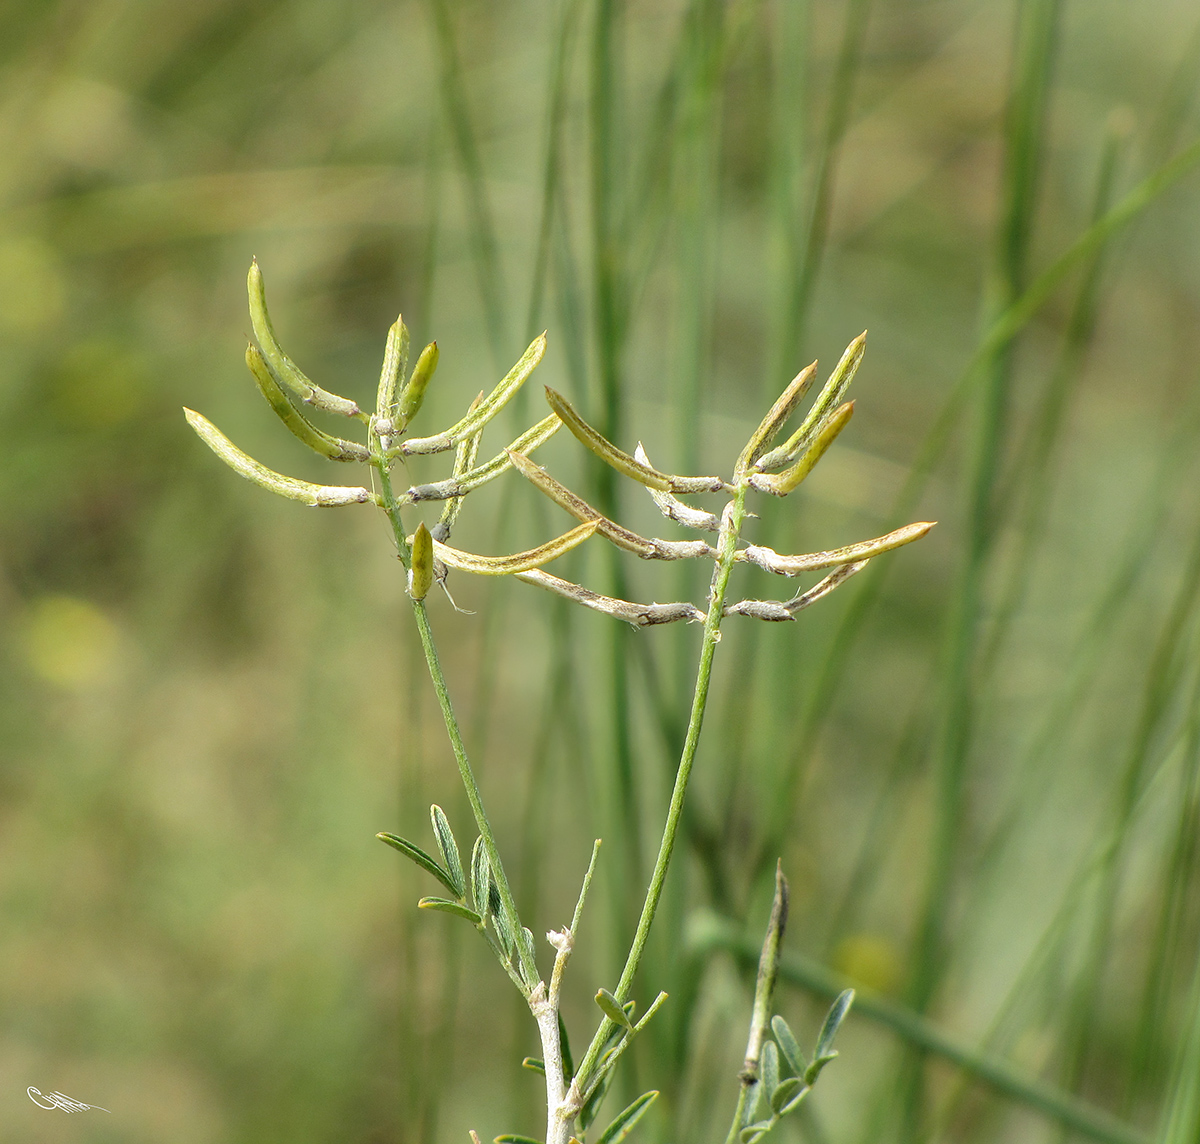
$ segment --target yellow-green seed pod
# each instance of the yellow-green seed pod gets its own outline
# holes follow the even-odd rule
[[[439,352],[436,342],[432,342],[422,351],[400,396],[398,407],[399,427],[404,428],[415,418],[423,402],[426,390],[437,367]]]
[[[433,540],[430,532],[422,521],[418,526],[412,540],[411,563],[409,574],[409,595],[415,600],[423,600],[433,583],[434,575],[434,561]]]
[[[397,393],[407,368],[409,345],[409,334],[401,315],[389,329],[377,393],[377,417],[382,421],[393,421],[396,416]]]

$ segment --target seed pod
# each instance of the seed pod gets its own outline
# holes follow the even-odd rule
[[[411,564],[409,572],[409,594],[415,601],[423,600],[431,587],[434,577],[434,563],[433,538],[425,525],[422,521],[418,526],[414,535],[411,550]]]
[[[815,439],[796,463],[782,473],[775,475],[752,473],[750,477],[751,486],[761,491],[782,497],[793,491],[807,476],[852,417],[854,408],[854,402],[848,402],[836,409],[826,420],[817,434]]]
[[[773,405],[748,441],[735,467],[735,475],[741,477],[754,463],[769,445],[808,391],[816,374],[817,363],[813,362],[792,381]]]
[[[300,501],[311,506],[334,506],[355,503],[378,503],[370,491],[363,487],[323,486],[283,475],[269,469],[242,451],[202,415],[185,408],[184,412],[188,422],[205,443],[227,464],[245,478],[278,495]]]
[[[665,474],[637,460],[616,446],[586,422],[563,396],[546,386],[547,402],[576,438],[599,458],[619,472],[653,489],[682,493],[730,491],[730,487],[719,477],[690,477]]]
[[[398,405],[398,421],[400,430],[405,428],[415,417],[422,405],[427,388],[437,367],[439,352],[436,342],[431,342],[421,353],[401,394]]]
[[[791,577],[803,572],[838,566],[873,557],[919,539],[928,533],[936,522],[915,522],[876,538],[827,551],[796,555],[780,554],[765,546],[748,546],[737,553],[736,560],[752,563],[770,572]]]
[[[397,418],[397,391],[406,372],[409,348],[409,333],[400,315],[388,331],[384,360],[382,365],[377,398],[377,416],[380,420],[395,425]]]
[[[370,453],[368,449],[357,443],[330,436],[313,425],[293,404],[271,374],[263,357],[256,347],[249,345],[246,352],[246,361],[260,391],[272,409],[291,432],[300,440],[321,455],[333,460],[344,461],[370,461]]]
[[[482,575],[509,575],[534,569],[559,557],[590,538],[597,530],[597,522],[589,521],[534,549],[505,556],[494,557],[465,552],[434,541],[433,545],[435,557],[450,567]]]
[[[840,403],[854,376],[865,352],[866,330],[851,342],[798,430],[781,446],[760,457],[753,465],[754,469],[761,471],[777,468],[792,461],[810,448],[816,438],[822,431],[830,413]]]
[[[295,392],[304,402],[332,413],[359,418],[362,412],[354,401],[328,392],[313,383],[282,350],[277,341],[266,306],[263,279],[255,259],[248,274],[248,290],[251,321],[265,360],[275,380]]]

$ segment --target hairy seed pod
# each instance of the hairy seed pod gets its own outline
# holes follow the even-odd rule
[[[433,538],[425,525],[422,521],[418,526],[413,538],[411,552],[411,564],[409,572],[409,595],[415,600],[423,600],[433,583],[434,575],[434,563]]]

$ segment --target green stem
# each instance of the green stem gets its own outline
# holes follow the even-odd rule
[[[662,893],[683,812],[685,798],[698,744],[708,696],[714,655],[719,638],[727,589],[741,527],[745,518],[746,485],[739,482],[734,498],[724,510],[718,546],[718,555],[713,574],[690,718],[657,858],[632,944],[615,992],[618,1002],[626,1002],[641,961]],[[604,1043],[616,1024],[605,1018],[601,1023],[577,1071],[577,1080],[568,1099],[583,1098]]]
[[[494,835],[482,801],[482,797],[463,742],[458,721],[454,711],[423,600],[411,600],[421,644],[459,771],[498,889],[503,909],[512,928],[526,989],[540,978],[531,950],[527,949],[515,903],[500,858]],[[379,474],[384,507],[390,522],[401,561],[407,571],[411,561],[411,553],[392,486],[387,461],[378,454],[378,441],[373,441],[374,465]]]

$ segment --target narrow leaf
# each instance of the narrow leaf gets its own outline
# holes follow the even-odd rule
[[[416,845],[401,837],[385,832],[379,832],[376,837],[395,848],[427,872],[439,880],[451,893],[458,894],[458,891],[449,874],[428,854]]]
[[[490,916],[489,899],[490,871],[487,855],[483,843],[482,836],[477,836],[473,849],[471,866],[472,896],[476,911],[485,917]]]
[[[796,1109],[805,1099],[811,1090],[811,1086],[806,1083],[801,1083],[801,1085],[795,1092],[780,1108],[779,1115],[787,1115]]]
[[[813,362],[792,381],[773,405],[748,441],[736,463],[735,474],[740,477],[754,464],[795,410],[810,387],[816,375],[817,363]]]
[[[597,992],[595,996],[596,1003],[607,1017],[616,1024],[632,1031],[633,1027],[629,1016],[613,994],[602,987]]]
[[[449,823],[442,809],[435,804],[430,807],[431,820],[436,840],[444,865],[454,885],[454,892],[459,899],[466,900],[466,884],[458,848]]]
[[[260,391],[272,409],[293,435],[319,454],[333,460],[344,461],[370,461],[370,452],[364,445],[328,435],[311,423],[292,403],[280,385],[276,382],[257,347],[249,345],[246,351],[246,361]]]
[[[544,1076],[545,1074],[544,1062],[540,1059],[529,1057],[525,1057],[522,1062],[522,1067],[534,1072],[538,1073]]]
[[[776,1014],[771,1021],[771,1027],[780,1050],[790,1070],[797,1076],[802,1075],[806,1067],[806,1063],[797,1041],[792,1031],[783,1017]]]
[[[465,552],[434,541],[434,555],[448,566],[481,575],[509,575],[534,569],[559,557],[590,538],[597,529],[597,523],[593,521],[579,526],[560,536],[534,549],[506,556],[491,557]]]
[[[638,461],[609,441],[584,421],[565,398],[549,387],[546,387],[547,400],[551,407],[578,440],[602,460],[621,473],[651,488],[679,493],[714,492],[729,489],[727,485],[720,477],[685,477],[666,474]]]
[[[597,1139],[596,1144],[618,1144],[625,1139],[659,1095],[658,1091],[651,1091],[641,1095],[617,1116]]]
[[[324,507],[373,502],[372,494],[364,487],[324,486],[285,476],[267,468],[238,448],[205,417],[185,407],[185,415],[192,428],[215,453],[241,476],[278,495],[310,505]]]
[[[763,1046],[760,1064],[761,1071],[760,1075],[763,1091],[769,1095],[778,1087],[780,1082],[778,1049],[773,1041],[767,1040]]]
[[[575,1068],[572,1053],[570,1047],[568,1032],[560,1010],[557,1015],[560,1041],[560,1050],[563,1064],[565,1084],[569,1086],[575,1074]]]
[[[313,383],[282,350],[276,338],[266,305],[263,280],[256,259],[249,270],[247,283],[252,326],[268,368],[277,382],[293,391],[306,403],[329,412],[352,417],[362,417],[361,411],[354,401],[328,392]]]
[[[814,1060],[830,1057],[834,1039],[853,1002],[855,994],[854,989],[847,989],[840,994],[831,1006],[819,1035],[814,1053]]]
[[[426,897],[419,900],[418,907],[447,913],[466,919],[476,926],[480,926],[483,920],[479,914],[458,902],[432,897]]]
[[[740,1139],[743,1144],[753,1144],[772,1127],[772,1122],[768,1120],[754,1123],[743,1129],[740,1134]]]
[[[802,1089],[807,1087],[799,1077],[792,1077],[782,1081],[771,1091],[770,1104],[773,1113],[779,1116],[792,1098]]]

